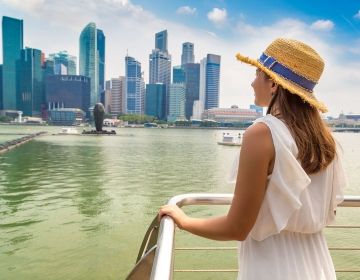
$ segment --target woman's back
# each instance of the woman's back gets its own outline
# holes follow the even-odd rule
[[[332,262],[321,230],[334,219],[334,211],[341,200],[341,189],[345,183],[341,162],[337,158],[324,170],[308,176],[301,166],[297,159],[297,148],[294,140],[287,127],[282,121],[271,115],[268,115],[256,121],[264,123],[270,128],[275,150],[275,161],[273,171],[269,177],[265,197],[256,221],[247,239],[240,243],[239,259],[240,263],[239,279],[277,279],[336,279]]]

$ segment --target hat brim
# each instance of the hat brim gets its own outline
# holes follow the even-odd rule
[[[326,113],[328,110],[326,105],[316,99],[313,93],[303,88],[291,81],[287,79],[272,71],[263,65],[257,60],[246,57],[238,53],[235,57],[240,61],[252,65],[258,68],[267,74],[273,81],[289,91],[290,92],[299,96],[306,102],[310,104],[311,106],[316,108],[322,112],[322,113]]]

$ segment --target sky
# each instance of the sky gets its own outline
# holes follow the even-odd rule
[[[194,42],[196,63],[209,53],[221,55],[220,100],[220,107],[229,107],[233,104],[245,109],[253,103],[254,97],[251,83],[255,76],[255,69],[234,59],[237,52],[256,59],[273,40],[279,37],[301,40],[316,49],[325,61],[325,70],[314,91],[317,98],[327,104],[329,111],[326,115],[337,117],[339,113],[360,113],[360,1],[346,0],[341,1],[275,0],[270,1],[248,0],[201,0],[197,1],[171,0],[61,0],[0,0],[0,15],[13,17],[24,20],[24,46],[41,49],[46,55],[64,50],[79,58],[79,37],[82,30],[89,22],[95,22],[98,28],[103,30],[106,37],[105,75],[107,80],[125,74],[125,55],[129,55],[141,62],[145,80],[148,84],[149,55],[155,44],[154,39],[155,33],[166,29],[168,33],[168,48],[172,58],[172,67],[181,63],[181,50],[183,42]],[[0,47],[0,65],[2,62],[2,41]]]

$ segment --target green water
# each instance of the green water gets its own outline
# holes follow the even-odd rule
[[[49,135],[40,137],[0,156],[0,279],[124,279],[134,264],[145,231],[157,212],[158,207],[173,195],[190,192],[232,193],[234,187],[225,180],[238,148],[216,145],[222,131],[210,130],[149,129],[117,129],[118,136],[65,136],[51,135],[61,130],[57,127],[30,127],[0,126],[0,143],[9,139],[9,133],[30,133],[47,130]],[[175,267],[179,269],[199,268],[236,268],[236,251],[220,252],[176,252]],[[345,150],[345,164],[349,179],[347,194],[360,194],[360,134],[335,134]],[[360,238],[358,229],[339,232],[327,232],[329,243],[358,246]],[[335,264],[351,268],[360,268],[360,252],[339,252],[333,256]],[[176,241],[177,246],[199,245],[224,246],[236,244],[213,243],[178,231]],[[175,273],[175,279],[236,279],[236,273],[211,274],[204,273],[195,275]],[[339,222],[351,222],[360,224],[359,213],[351,209],[343,209],[338,212]],[[217,207],[211,210],[205,207],[187,208],[188,213],[198,216],[207,216],[213,213],[226,212],[227,207]],[[354,274],[340,273],[338,279],[356,279]]]

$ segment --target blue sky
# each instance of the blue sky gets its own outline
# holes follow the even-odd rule
[[[83,27],[92,20],[106,35],[106,79],[124,75],[124,58],[127,52],[141,62],[146,83],[148,79],[148,57],[154,47],[154,33],[168,29],[169,51],[172,56],[172,66],[178,65],[180,61],[182,43],[188,41],[195,44],[195,59],[198,63],[208,53],[221,54],[220,105],[225,108],[234,104],[247,108],[253,101],[253,92],[250,85],[256,69],[237,62],[234,57],[238,51],[251,57],[258,57],[270,42],[278,37],[292,38],[304,41],[314,47],[325,60],[325,71],[314,93],[329,106],[329,114],[335,116],[342,111],[346,113],[360,113],[360,32],[360,1],[286,1],[282,0],[262,1],[255,0],[249,1],[204,0],[200,1],[165,0],[61,0],[0,0],[0,15],[24,19],[24,42],[26,46],[42,49],[45,55],[65,49],[72,55],[79,56],[79,36]]]

